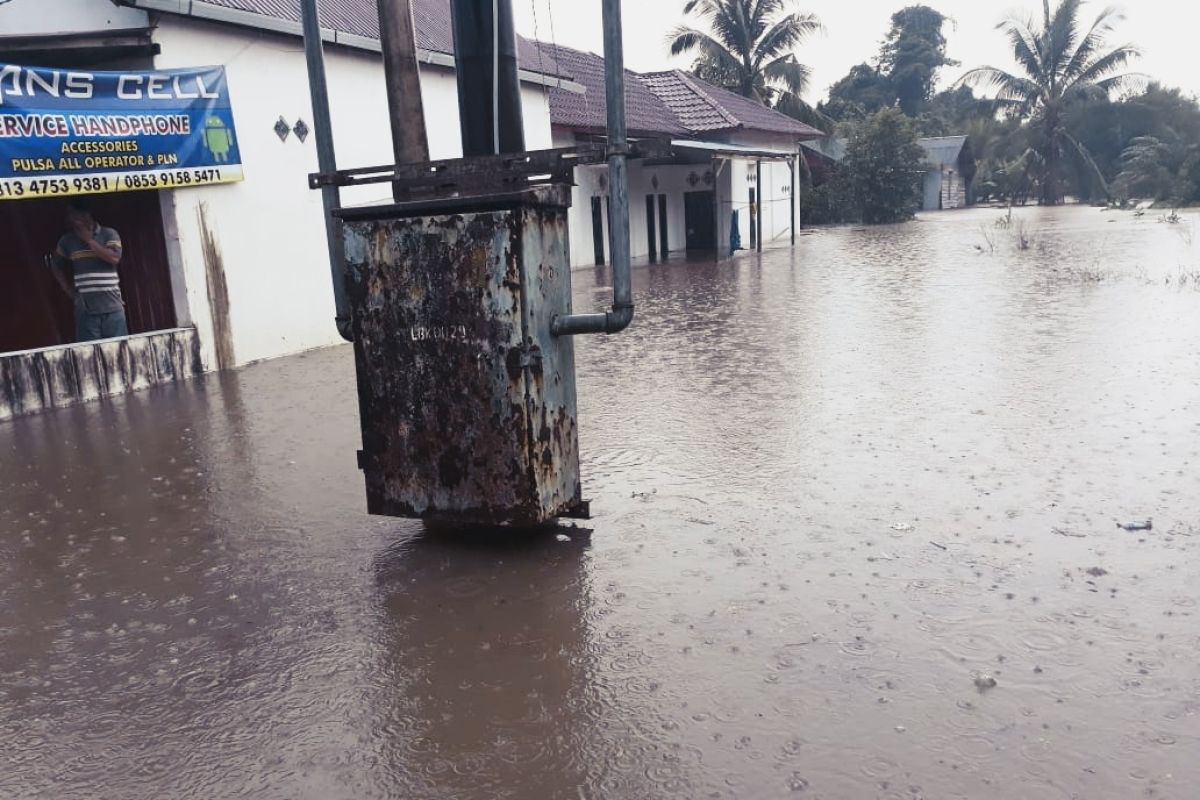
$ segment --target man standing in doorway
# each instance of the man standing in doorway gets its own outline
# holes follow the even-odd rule
[[[54,256],[54,275],[66,293],[74,299],[76,316],[76,342],[84,342],[129,335],[117,269],[122,257],[122,245],[118,231],[97,224],[87,201],[75,199],[69,202],[67,213],[68,231],[59,241]]]

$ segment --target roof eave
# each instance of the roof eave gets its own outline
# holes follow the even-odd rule
[[[303,27],[301,22],[288,20],[221,6],[199,0],[116,0],[120,5],[207,21],[295,36],[303,38]],[[321,32],[323,42],[374,53],[382,52],[380,40],[322,27]],[[519,73],[520,79],[526,83],[562,89],[577,94],[583,94],[586,90],[578,83],[558,77],[521,69]],[[455,69],[454,55],[417,48],[418,61],[425,64]]]

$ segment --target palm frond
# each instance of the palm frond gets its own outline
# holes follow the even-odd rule
[[[752,56],[753,44],[744,0],[722,0],[717,5],[717,11],[708,18],[708,23],[714,37],[722,42],[728,50],[737,54],[744,63],[749,63]]]
[[[684,6],[683,13],[686,16],[694,14],[702,19],[707,19],[719,12],[720,8],[719,3],[715,0],[687,0]]]
[[[1128,44],[1123,45],[1092,61],[1082,68],[1072,82],[1072,86],[1085,86],[1118,77],[1113,74],[1127,68],[1132,61],[1140,57],[1141,52],[1137,47]]]
[[[1008,19],[997,26],[1006,36],[1009,40],[1018,63],[1031,79],[1039,80],[1044,73],[1044,66],[1042,62],[1039,43],[1029,24],[1013,19]]]
[[[793,54],[786,54],[765,65],[762,69],[762,74],[768,82],[781,84],[791,93],[798,96],[803,94],[807,89],[812,77],[812,70],[807,66],[799,62]]]
[[[1052,88],[1057,87],[1063,83],[1067,66],[1078,41],[1078,22],[1081,0],[1061,0],[1054,12],[1049,25],[1042,33],[1044,42],[1043,63]]]
[[[1070,61],[1064,71],[1064,78],[1069,81],[1075,79],[1088,63],[1096,58],[1105,44],[1108,36],[1115,30],[1116,24],[1124,20],[1125,16],[1118,8],[1109,6],[1096,19],[1087,33],[1081,39]]]
[[[685,25],[681,25],[669,31],[665,39],[669,47],[672,57],[686,54],[702,47],[703,43],[707,41],[715,41],[709,34]]]
[[[791,14],[779,20],[759,38],[755,47],[754,62],[755,66],[761,66],[764,62],[774,59],[795,49],[797,45],[814,32],[821,29],[821,22],[812,14]]]

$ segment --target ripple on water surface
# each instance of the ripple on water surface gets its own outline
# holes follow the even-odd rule
[[[452,538],[364,514],[351,352],[331,350],[0,427],[0,797],[511,798],[773,797],[1033,799],[1150,796],[1191,800],[1200,777],[1197,749],[1196,521],[1200,516],[1195,420],[1200,419],[1200,292],[1165,279],[1200,261],[1200,250],[1163,223],[1086,209],[1019,209],[1035,242],[1023,251],[999,231],[994,251],[977,248],[1001,212],[985,209],[933,215],[897,228],[823,230],[787,247],[721,264],[683,259],[635,270],[638,321],[626,335],[577,341],[584,481],[597,516],[583,529],[502,544],[487,536]],[[605,271],[575,272],[577,308],[603,302]],[[1149,517],[1155,531],[1129,534],[1112,523]]]

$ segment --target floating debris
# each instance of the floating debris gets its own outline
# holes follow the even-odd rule
[[[1093,577],[1103,577],[1109,575],[1109,573],[1106,569],[1099,567],[1093,567],[1085,571],[1087,574]]]
[[[930,541],[931,545],[944,551],[948,551],[948,547],[945,545],[935,541]]]
[[[974,685],[981,693],[993,689],[997,687],[998,683],[995,677],[989,674],[982,673],[975,676],[974,681]]]
[[[891,529],[898,532],[910,532],[915,530],[914,526],[910,524],[902,522],[899,522],[892,525]]]
[[[1152,519],[1147,519],[1143,521],[1137,521],[1125,523],[1118,523],[1118,527],[1130,532],[1149,531],[1153,531],[1153,524]]]
[[[1062,528],[1053,528],[1051,534],[1069,538],[1087,538],[1087,534],[1077,532]]]

